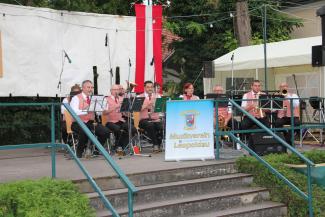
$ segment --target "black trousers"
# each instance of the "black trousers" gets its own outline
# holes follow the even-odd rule
[[[128,131],[129,133],[129,127],[127,122],[120,121],[115,123],[109,122],[105,125],[108,129],[114,133],[116,140],[116,146],[119,147],[125,148],[125,147],[129,142],[129,136]],[[136,129],[132,124],[131,129],[132,134],[131,132],[132,138],[136,133]]]
[[[109,137],[109,130],[105,127],[100,124],[97,123],[95,126],[93,123],[93,121],[88,121],[90,122],[85,123],[89,130],[90,129],[98,139],[101,144],[103,145]],[[77,147],[77,157],[81,158],[84,151],[86,147],[86,144],[88,140],[88,138],[87,136],[81,128],[76,122],[73,122],[72,125],[72,130],[78,135],[79,141]]]
[[[139,123],[139,127],[145,130],[148,136],[151,140],[153,144],[153,146],[160,146],[162,141],[162,133],[163,127],[161,121],[157,122],[150,121],[149,119],[141,119]]]
[[[245,116],[241,123],[241,126],[242,130],[245,130],[253,128],[254,126],[258,127],[251,119]],[[263,117],[265,118],[255,118],[259,121],[264,125],[269,128],[270,128],[270,123],[267,117]]]
[[[277,118],[275,122],[275,127],[278,128],[282,128],[284,124],[285,125],[291,125],[291,118],[289,117],[284,117],[282,118]],[[291,144],[291,131],[290,128],[288,132],[284,131],[283,133],[286,141],[288,144]],[[294,125],[295,127],[300,125],[300,122],[299,117],[294,117]],[[296,133],[300,132],[298,131],[300,130],[295,130]]]

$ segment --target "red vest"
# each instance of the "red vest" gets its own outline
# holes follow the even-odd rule
[[[118,97],[118,101],[116,102],[114,97],[110,96],[108,96],[107,98],[106,96],[107,104],[107,108],[109,109],[113,107],[115,107],[117,108],[111,111],[107,114],[107,118],[108,122],[115,123],[120,122],[118,121],[123,121],[124,123],[124,119],[122,117],[122,113],[120,111],[120,107],[123,99],[122,97]]]
[[[143,94],[139,95],[139,97],[145,97],[144,103],[143,102],[143,106],[141,107],[145,108],[141,110],[140,115],[140,120],[144,119],[159,120],[160,120],[159,115],[159,113],[154,113],[154,106],[152,106],[150,109],[144,107],[148,107],[146,106],[151,102],[153,102],[153,105],[155,105],[154,104],[156,100],[156,96],[153,94],[151,98],[151,100],[149,100],[149,97],[146,97],[145,96],[144,92]],[[150,113],[149,111],[150,110]]]
[[[284,108],[283,110],[279,110],[277,114],[277,117],[280,118],[287,117],[291,117],[291,108],[290,104],[291,104],[290,100],[284,100],[283,103],[283,108]],[[296,117],[300,117],[299,106],[298,107],[294,107],[293,112],[293,116]],[[293,101],[296,100],[295,98]],[[288,96],[290,96],[289,93]]]
[[[82,93],[78,94],[77,96],[79,99],[79,109],[83,111],[86,111],[88,109],[89,105],[86,101],[87,100],[84,100]],[[84,122],[86,123],[90,120],[94,120],[94,112],[88,112],[88,114],[84,115],[79,115],[80,119]]]
[[[262,110],[258,109],[259,103],[259,101],[257,100],[247,100],[249,101],[245,101],[247,102],[247,106],[254,105],[255,105],[256,108],[249,111],[248,111],[253,117],[257,118],[261,118],[261,112],[264,118],[265,116],[265,112]],[[258,99],[258,95],[254,95],[252,91],[249,92],[244,95],[246,95],[246,99]]]

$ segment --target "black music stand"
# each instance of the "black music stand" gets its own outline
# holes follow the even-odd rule
[[[280,99],[283,98],[281,99],[285,98],[283,96],[279,96],[266,94],[262,94],[260,95],[259,96],[259,108],[262,109],[278,110],[282,110],[283,108],[283,100]]]
[[[209,93],[206,95],[206,99],[210,99],[219,100],[221,101],[218,101],[218,107],[228,107],[228,105],[229,97],[225,94],[221,94]]]

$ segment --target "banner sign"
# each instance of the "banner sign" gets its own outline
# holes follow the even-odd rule
[[[214,108],[212,100],[194,100],[192,101],[167,101],[166,116],[166,135],[165,160],[168,161],[177,160],[175,161],[184,160],[199,160],[214,159],[214,143],[213,124]]]

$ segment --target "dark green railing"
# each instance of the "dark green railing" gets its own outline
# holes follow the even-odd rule
[[[0,107],[28,106],[51,106],[51,139],[50,143],[33,144],[29,144],[13,145],[0,146],[0,150],[12,150],[32,148],[51,148],[52,178],[56,178],[56,150],[59,148],[63,148],[67,150],[79,167],[82,172],[86,177],[89,182],[94,189],[99,195],[104,205],[107,209],[111,211],[112,215],[116,217],[119,215],[95,181],[90,175],[86,168],[83,166],[82,162],[78,159],[76,155],[72,150],[69,145],[65,144],[55,143],[55,106],[59,106],[62,104],[56,103],[0,103]],[[131,182],[128,178],[122,171],[112,158],[102,146],[96,138],[81,120],[75,113],[68,104],[64,104],[64,105],[68,111],[86,134],[91,142],[93,143],[102,154],[107,162],[111,166],[121,179],[128,189],[128,202],[129,216],[133,217],[133,213],[134,195],[137,191],[136,187]]]
[[[308,202],[309,217],[313,217],[312,195],[311,174],[311,168],[316,165],[310,160],[303,155],[293,147],[283,140],[276,134],[275,134],[273,129],[269,129],[269,128],[265,126],[235,102],[234,100],[230,99],[229,101],[232,105],[234,107],[244,114],[244,115],[252,120],[257,126],[261,128],[260,130],[233,130],[221,133],[219,131],[218,121],[216,121],[216,159],[219,159],[220,155],[220,151],[219,136],[222,135],[227,135],[231,137],[234,142],[238,143],[261,163],[267,168],[275,175],[285,183],[294,191],[304,199]],[[305,193],[273,167],[270,164],[257,154],[245,144],[237,138],[235,134],[242,133],[257,132],[261,132],[261,131],[265,132],[273,136],[274,140],[275,139],[306,163],[307,167],[307,188],[308,194]],[[218,103],[222,100],[216,100],[216,117],[218,117]],[[293,116],[291,119],[291,125],[293,129],[291,129],[292,135],[295,128],[293,125]],[[293,101],[291,98],[291,113],[293,110]],[[298,129],[302,129],[299,126]],[[281,130],[280,128],[276,130]]]

